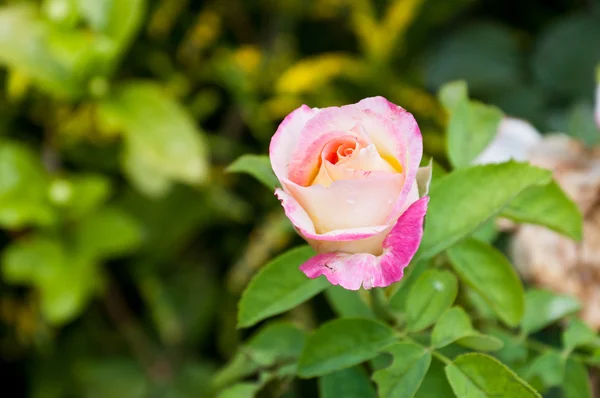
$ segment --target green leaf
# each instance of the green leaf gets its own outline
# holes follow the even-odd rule
[[[576,299],[569,296],[555,294],[549,291],[543,290],[531,289],[526,292],[525,297],[525,313],[521,323],[521,328],[524,333],[530,334],[542,329],[566,316],[574,313],[580,310],[580,304]]]
[[[11,229],[21,228],[28,225],[49,225],[56,219],[48,197],[48,177],[42,166],[39,154],[35,155],[31,149],[17,142],[0,139],[0,227]]]
[[[411,263],[405,271],[405,273],[401,281],[397,283],[393,292],[389,300],[389,304],[392,309],[399,312],[405,312],[406,303],[412,287],[421,275],[427,270],[430,265],[430,261],[420,261]]]
[[[301,355],[298,366],[298,375],[305,378],[323,375],[359,364],[375,357],[381,349],[392,343],[397,338],[393,328],[374,320],[358,318],[354,319],[338,319],[327,323],[320,327],[309,339]]]
[[[376,316],[367,304],[361,299],[359,291],[355,291],[347,290],[340,286],[335,285],[325,289],[325,295],[332,308],[339,317],[352,317],[375,318]]]
[[[240,157],[227,167],[226,171],[236,173],[245,173],[249,174],[261,182],[269,189],[274,190],[278,184],[278,180],[273,173],[269,157],[265,155],[255,155],[247,154]]]
[[[523,363],[527,359],[528,351],[523,341],[519,340],[519,338],[510,333],[509,333],[497,328],[485,329],[486,333],[497,338],[503,342],[503,348],[493,354],[503,362],[512,366]]]
[[[416,257],[420,259],[432,257],[456,243],[474,231],[487,220],[502,210],[506,204],[527,188],[533,185],[542,185],[551,181],[551,171],[512,161],[506,163],[465,168],[451,173],[433,185],[430,194],[431,199],[429,203],[424,234],[419,250]]]
[[[73,218],[78,218],[87,214],[101,206],[108,198],[111,192],[111,181],[106,177],[99,174],[83,174],[72,176],[68,178],[60,178],[53,181],[49,187],[49,195],[51,200],[55,205],[64,209],[68,217]]]
[[[75,228],[75,239],[79,249],[88,254],[94,258],[105,258],[123,255],[129,253],[138,248],[142,240],[142,234],[139,226],[135,220],[127,213],[117,208],[105,207],[87,216],[78,222]]]
[[[268,317],[284,312],[304,302],[322,291],[330,285],[324,277],[313,279],[308,278],[299,270],[299,266],[314,255],[314,251],[309,246],[302,246],[291,250],[273,260],[265,266],[255,275],[242,295],[239,303],[238,320],[238,327],[249,327]]]
[[[588,374],[586,367],[579,362],[571,358],[567,362],[565,368],[565,377],[563,385],[564,396],[570,398],[592,398],[592,391]]]
[[[77,74],[87,62],[94,38],[83,37],[72,30],[69,35],[61,34],[52,25],[40,18],[38,11],[33,3],[0,7],[0,24],[3,28],[0,32],[0,63],[16,69],[32,79],[44,89],[61,98],[71,98],[80,96],[85,88]]]
[[[448,157],[455,169],[469,166],[494,138],[498,130],[498,127],[504,116],[501,110],[493,106],[483,104],[465,99],[463,99],[456,104],[451,113],[449,122],[447,128],[447,143]]]
[[[456,80],[444,84],[438,91],[437,96],[440,102],[448,112],[452,112],[456,107],[468,100],[468,90],[467,83],[463,80]]]
[[[131,0],[127,1],[109,0],[76,0],[78,4],[80,14],[94,31],[104,34],[111,39],[114,44],[116,52],[122,52],[130,43],[139,29],[143,21],[145,6],[145,0]]]
[[[578,347],[592,346],[596,347],[600,345],[600,340],[595,332],[584,322],[581,319],[575,318],[570,321],[568,326],[562,336],[563,347],[569,350],[572,350]]]
[[[398,343],[387,348],[383,351],[389,353],[393,356],[393,362],[389,367],[379,370],[373,374],[373,379],[376,383],[378,387],[378,396],[382,398],[410,398],[414,397],[422,382],[427,372],[431,362],[431,353],[424,348],[410,343]]]
[[[536,378],[540,380],[545,389],[561,385],[563,381],[565,369],[565,361],[558,352],[552,350],[544,353],[539,356],[527,367],[523,373],[524,377],[532,383],[534,383]]]
[[[428,371],[415,397],[416,398],[455,398],[444,371],[444,365],[439,361],[436,360],[432,361]]]
[[[359,366],[349,368],[340,370],[323,376],[319,378],[319,398],[337,398],[341,397],[348,398],[376,398],[377,394],[365,371]]]
[[[297,360],[306,341],[306,333],[291,324],[283,322],[274,322],[263,327],[244,344],[226,366],[221,369],[214,377],[212,384],[218,388],[235,382],[253,374],[262,369],[269,369],[276,365],[290,364]]]
[[[505,217],[520,223],[536,224],[544,226],[579,241],[582,239],[583,222],[583,218],[577,206],[554,181],[547,185],[530,187],[519,195],[502,211],[501,216]]]
[[[101,286],[102,280],[99,275],[98,265],[87,256],[74,252],[67,251],[64,244],[53,236],[34,235],[14,242],[4,251],[2,258],[2,270],[4,278],[11,283],[32,285],[40,290],[41,312],[46,320],[55,325],[63,324],[71,320],[81,312],[94,293],[98,291]]]
[[[205,145],[201,134],[194,121],[180,104],[165,93],[160,86],[147,82],[131,81],[118,88],[100,102],[98,107],[99,117],[105,128],[123,132],[126,145],[123,166],[130,179],[143,193],[156,196],[162,194],[169,186],[170,181],[179,181],[190,184],[198,184],[204,182],[208,175],[208,166]]]
[[[502,341],[494,337],[480,333],[473,328],[471,321],[465,311],[459,307],[453,307],[445,312],[434,327],[431,337],[431,345],[436,348],[441,348],[455,342],[466,347],[481,351],[493,351],[501,349],[503,345]]]
[[[90,360],[80,359],[74,368],[75,378],[82,388],[86,397],[117,397],[140,398],[147,397],[150,392],[151,386],[139,364],[135,361],[131,359],[111,358],[103,358],[100,360]]]
[[[425,329],[437,321],[444,311],[450,307],[456,298],[458,291],[458,283],[456,278],[451,272],[431,269],[423,273],[411,288],[406,304],[407,326],[408,330],[415,332]]]
[[[463,242],[451,248],[447,252],[452,266],[459,276],[463,280],[485,300],[503,322],[510,326],[517,326],[523,317],[525,307],[524,290],[521,282],[516,272],[510,263],[502,253],[489,244],[471,239]]]
[[[217,396],[217,398],[254,398],[263,385],[261,383],[243,382],[234,385],[220,392]]]
[[[536,391],[505,366],[497,360],[484,354],[473,353],[461,355],[445,368],[446,374],[456,396],[460,398],[508,397],[515,398],[541,397]]]

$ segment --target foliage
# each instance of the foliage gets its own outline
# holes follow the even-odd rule
[[[522,285],[492,224],[498,217],[541,225],[577,240],[582,236],[581,215],[546,171],[517,161],[481,167],[469,164],[490,141],[504,114],[529,119],[542,131],[562,130],[592,145],[598,143],[598,131],[593,122],[594,69],[600,61],[598,6],[582,1],[557,1],[552,11],[543,3],[506,4],[500,1],[371,0],[209,1],[171,0],[9,0],[0,4],[0,360],[5,393],[36,398],[83,397],[363,397],[498,396],[535,397],[557,388],[567,397],[591,397],[587,369],[599,365],[600,339],[576,315],[582,304],[572,298]],[[304,277],[297,266],[313,254],[295,235],[272,192],[276,183],[265,154],[278,123],[292,110],[304,103],[317,107],[346,104],[379,94],[413,112],[422,130],[427,158],[434,157],[430,204],[423,243],[403,280],[389,289],[354,292]]]

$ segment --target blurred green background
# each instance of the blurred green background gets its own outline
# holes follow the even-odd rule
[[[274,255],[298,241],[275,197],[256,180],[224,170],[238,156],[248,153],[264,154],[280,119],[301,104],[320,107],[352,103],[368,96],[381,95],[413,112],[422,128],[426,152],[444,164],[445,148],[442,133],[447,118],[435,99],[435,91],[446,81],[465,78],[474,97],[502,108],[507,114],[532,121],[541,131],[564,131],[584,138],[597,131],[593,123],[594,68],[600,61],[600,2],[587,0],[55,0],[34,2],[4,0],[0,5],[0,352],[1,396],[45,398],[72,397],[205,397],[212,373],[231,357],[248,333],[234,328],[238,296],[256,270]],[[318,298],[292,311],[288,316],[308,326],[332,316],[324,299]],[[315,397],[315,382],[305,380],[280,391],[268,390],[265,396]]]

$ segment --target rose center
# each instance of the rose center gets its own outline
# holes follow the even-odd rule
[[[322,159],[327,161],[334,165],[336,164],[345,158],[349,158],[353,155],[355,151],[359,149],[359,144],[358,140],[354,137],[349,138],[345,137],[341,137],[343,138],[333,140],[326,144],[322,151]]]

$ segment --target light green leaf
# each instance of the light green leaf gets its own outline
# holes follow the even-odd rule
[[[55,205],[64,209],[69,217],[74,218],[78,218],[96,209],[106,201],[111,192],[111,181],[106,177],[99,174],[82,174],[80,175],[71,176],[68,178],[60,178],[52,181],[49,187],[49,195],[51,200]]]
[[[525,307],[524,290],[521,282],[516,272],[510,263],[502,253],[489,244],[471,239],[463,242],[451,248],[447,252],[453,267],[459,276],[463,280],[485,300],[503,322],[510,326],[517,326],[522,319]]]
[[[531,289],[526,292],[525,297],[525,313],[521,323],[521,327],[524,333],[530,334],[542,329],[566,316],[574,313],[580,310],[580,304],[576,299],[569,296],[555,294],[549,291],[543,290]]]
[[[229,363],[214,376],[213,385],[219,388],[235,382],[253,374],[262,369],[268,369],[274,366],[293,363],[300,355],[306,341],[306,333],[291,324],[283,322],[274,322],[262,328],[242,346]]]
[[[563,345],[567,350],[572,350],[578,347],[593,346],[598,347],[600,344],[600,340],[595,332],[584,322],[581,319],[575,318],[570,321],[562,336]]]
[[[381,349],[392,343],[397,338],[393,328],[374,320],[358,318],[354,319],[339,319],[328,322],[319,328],[309,339],[301,355],[298,366],[298,373],[300,377],[308,378],[323,375],[359,364],[375,357]]]
[[[253,155],[247,154],[240,157],[227,167],[226,171],[236,173],[245,173],[249,174],[261,182],[269,189],[274,190],[278,183],[277,179],[273,173],[269,157],[265,155]]]
[[[588,374],[586,367],[579,362],[571,358],[567,362],[565,368],[565,377],[563,385],[564,396],[570,398],[592,398],[592,391]]]
[[[373,374],[373,379],[376,383],[378,387],[378,396],[381,398],[410,398],[414,397],[422,382],[427,372],[431,362],[431,353],[424,348],[410,343],[401,343],[390,346],[383,351],[393,355],[393,362],[389,367],[379,370]]]
[[[359,291],[355,291],[347,290],[340,286],[334,285],[325,290],[325,295],[333,310],[337,313],[339,317],[354,317],[375,318],[376,316],[366,303],[361,299]]]
[[[452,110],[447,128],[447,143],[448,157],[455,168],[468,167],[493,139],[496,135],[498,128],[504,116],[502,112],[494,106],[486,105],[465,99],[458,102]]]
[[[71,98],[80,96],[86,88],[77,74],[85,65],[90,56],[93,39],[84,37],[72,31],[70,35],[61,34],[49,23],[40,18],[38,11],[33,3],[0,7],[0,25],[2,29],[0,33],[0,63],[16,69],[32,79],[44,89],[62,98]]]
[[[242,295],[239,303],[238,322],[238,327],[249,327],[268,317],[284,312],[304,302],[324,290],[330,283],[323,277],[312,279],[308,278],[299,270],[299,266],[310,258],[315,255],[313,250],[307,246],[302,246],[291,250],[276,258],[265,266],[255,275]]]
[[[234,385],[220,392],[217,396],[217,398],[255,398],[257,393],[261,390],[262,385],[261,383],[243,382]]]
[[[503,345],[502,341],[494,337],[480,333],[473,328],[471,321],[465,311],[459,307],[453,307],[445,312],[434,327],[431,337],[431,343],[434,348],[441,348],[455,342],[466,347],[481,351],[493,351],[501,349]]]
[[[497,360],[484,354],[473,353],[461,355],[445,368],[446,374],[456,396],[460,398],[468,398],[505,397],[518,398],[541,397],[532,387],[527,384],[509,369]]]
[[[582,237],[583,219],[581,214],[577,206],[571,199],[567,197],[563,190],[554,181],[549,184],[541,186],[536,186],[528,188],[519,195],[502,211],[501,216],[505,217],[520,223],[536,224],[544,226],[579,241]]]
[[[340,370],[323,376],[319,378],[319,397],[322,398],[377,398],[376,392],[365,371],[359,366],[349,368]]]
[[[205,145],[201,134],[194,121],[180,104],[170,97],[157,85],[147,82],[134,81],[122,85],[99,103],[98,109],[100,119],[106,128],[123,131],[126,145],[124,164],[125,170],[139,189],[150,195],[160,194],[167,188],[170,180],[184,182],[190,184],[198,184],[204,182],[208,174],[208,166]]]
[[[430,192],[431,199],[429,203],[424,234],[419,250],[416,257],[421,259],[432,257],[456,243],[474,231],[487,220],[502,210],[506,204],[527,188],[533,185],[540,185],[547,184],[551,179],[551,171],[512,161],[506,163],[465,168],[451,173],[433,185]]]
[[[102,258],[118,256],[129,253],[136,249],[141,242],[142,236],[140,228],[136,221],[127,213],[117,208],[106,207],[87,216],[78,222],[75,228],[75,239],[78,245],[78,248],[94,258]]]
[[[407,315],[407,328],[411,331],[417,331],[425,329],[437,321],[444,311],[452,305],[458,293],[458,285],[456,277],[450,272],[431,269],[423,273],[411,288],[407,301],[406,307]]]
[[[113,40],[116,52],[122,52],[130,43],[139,29],[143,21],[145,6],[145,0],[131,0],[127,1],[111,0],[76,0],[78,4],[80,14],[94,31],[101,33]]]
[[[47,194],[47,189],[49,181],[48,176],[44,170],[40,160],[41,155],[33,153],[31,149],[17,142],[0,139],[0,226],[11,229],[23,227],[27,225],[47,225],[52,223],[56,218]]]
[[[406,307],[406,303],[412,287],[418,279],[430,266],[431,261],[421,261],[417,262],[412,262],[406,270],[401,281],[396,284],[389,300],[389,304],[392,309],[398,312],[405,312]]]
[[[440,102],[448,112],[452,112],[459,104],[463,103],[468,100],[468,90],[467,83],[463,80],[456,80],[444,84],[438,91],[437,96]]]
[[[513,366],[516,364],[522,364],[527,359],[528,353],[527,347],[513,334],[497,328],[485,329],[486,333],[497,338],[503,342],[503,348],[493,354],[504,363]]]

